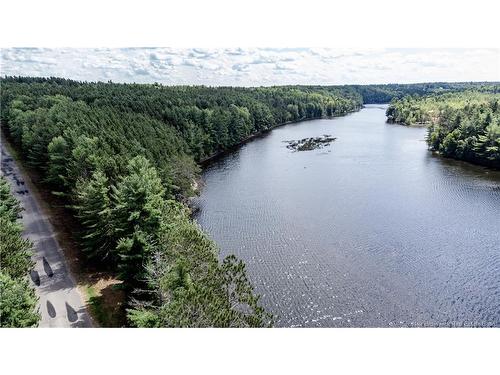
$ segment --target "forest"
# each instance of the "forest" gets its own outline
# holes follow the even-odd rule
[[[7,180],[2,176],[0,180],[0,257],[1,261],[0,276],[0,327],[33,327],[37,326],[40,316],[37,309],[37,298],[34,290],[29,283],[28,276],[34,265],[30,258],[32,253],[32,244],[21,236],[23,227],[18,220],[22,211],[20,204],[11,193]]]
[[[257,327],[273,325],[273,316],[263,308],[247,277],[244,263],[232,256],[220,260],[217,247],[191,218],[187,202],[196,192],[194,187],[200,171],[200,162],[234,147],[253,135],[265,132],[280,124],[307,119],[338,116],[358,110],[364,103],[393,101],[388,114],[398,121],[410,121],[411,116],[402,117],[403,107],[418,108],[418,97],[397,100],[405,95],[431,94],[435,98],[472,88],[477,88],[477,97],[487,97],[481,91],[492,91],[488,85],[467,83],[457,84],[378,85],[364,86],[292,86],[247,88],[191,86],[165,86],[158,84],[123,84],[95,82],[80,82],[59,78],[6,77],[1,80],[1,131],[17,150],[24,163],[42,174],[44,186],[65,203],[78,224],[77,242],[87,261],[118,277],[127,295],[127,325],[141,327]],[[498,158],[498,147],[491,143],[498,131],[498,109],[489,101],[470,105],[462,111],[482,121],[472,150],[482,142],[486,160]],[[29,288],[16,276],[2,273],[2,282],[22,290],[28,307],[23,325],[36,324],[35,316],[30,314],[34,298]],[[437,132],[432,144],[439,148],[441,143],[449,144],[446,124],[431,124],[430,133]],[[21,252],[25,258],[29,247],[26,242]],[[23,275],[31,265],[27,262],[22,269]]]
[[[439,82],[431,83],[403,84],[359,85],[355,85],[349,86],[361,95],[364,104],[388,103],[395,99],[400,99],[406,96],[421,96],[465,91],[466,90],[474,90],[482,92],[498,92],[499,88],[499,84],[490,82],[459,82],[455,83]]]
[[[249,88],[167,87],[155,84],[150,85],[100,83],[84,83],[61,79],[15,78],[2,79],[1,104],[2,130],[28,165],[41,173],[45,187],[65,202],[78,222],[78,242],[88,261],[115,275],[121,280],[128,299],[128,325],[141,327],[204,326],[229,327],[255,327],[271,325],[273,318],[261,306],[246,275],[244,263],[231,256],[219,261],[217,247],[191,219],[186,202],[194,193],[193,184],[199,173],[199,161],[237,145],[251,135],[266,131],[279,124],[303,119],[342,115],[356,110],[362,105],[362,97],[351,89],[295,87]]]
[[[428,126],[427,142],[430,149],[438,152],[443,156],[500,169],[500,85],[485,91],[469,90],[461,92],[437,94],[422,96],[409,96],[393,100],[387,111],[388,120],[406,125],[413,125],[418,124]]]

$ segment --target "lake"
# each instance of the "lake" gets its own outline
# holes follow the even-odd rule
[[[196,203],[201,207],[195,219],[220,247],[222,256],[234,254],[246,262],[248,274],[265,307],[276,315],[276,326],[289,327],[500,326],[500,172],[432,155],[425,142],[426,129],[386,123],[385,105],[368,105],[358,112],[340,118],[306,121],[280,127],[210,164],[203,172],[204,187]],[[292,152],[284,141],[326,135],[338,138],[329,146],[319,150]]]

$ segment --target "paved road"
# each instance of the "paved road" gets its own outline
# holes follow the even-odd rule
[[[22,220],[24,227],[24,235],[34,243],[35,252],[33,259],[36,263],[35,267],[30,276],[31,281],[35,287],[36,292],[39,297],[39,307],[42,318],[39,327],[91,327],[92,325],[90,317],[85,307],[84,301],[77,288],[74,280],[70,274],[61,248],[58,243],[53,229],[46,214],[42,210],[35,197],[32,193],[34,188],[28,177],[21,172],[1,141],[1,174],[5,176],[11,185],[13,194],[21,203],[24,208]]]

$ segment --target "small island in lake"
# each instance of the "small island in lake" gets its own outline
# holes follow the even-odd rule
[[[329,135],[322,135],[324,136],[316,137],[306,138],[298,140],[294,140],[284,141],[284,142],[288,143],[287,148],[296,151],[308,151],[316,149],[320,149],[329,146],[336,138]]]

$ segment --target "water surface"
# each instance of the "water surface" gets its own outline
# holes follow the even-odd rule
[[[361,111],[341,118],[309,121],[277,128],[266,136],[246,144],[235,152],[211,164],[203,174],[205,186],[198,201],[201,209],[196,218],[202,227],[220,246],[222,256],[234,253],[246,262],[249,275],[265,306],[277,315],[277,326],[327,327],[450,326],[500,326],[500,172],[436,156],[429,152],[424,141],[426,130],[385,123],[385,105],[369,105]],[[331,146],[321,150],[291,152],[283,141],[325,135],[338,138]]]

